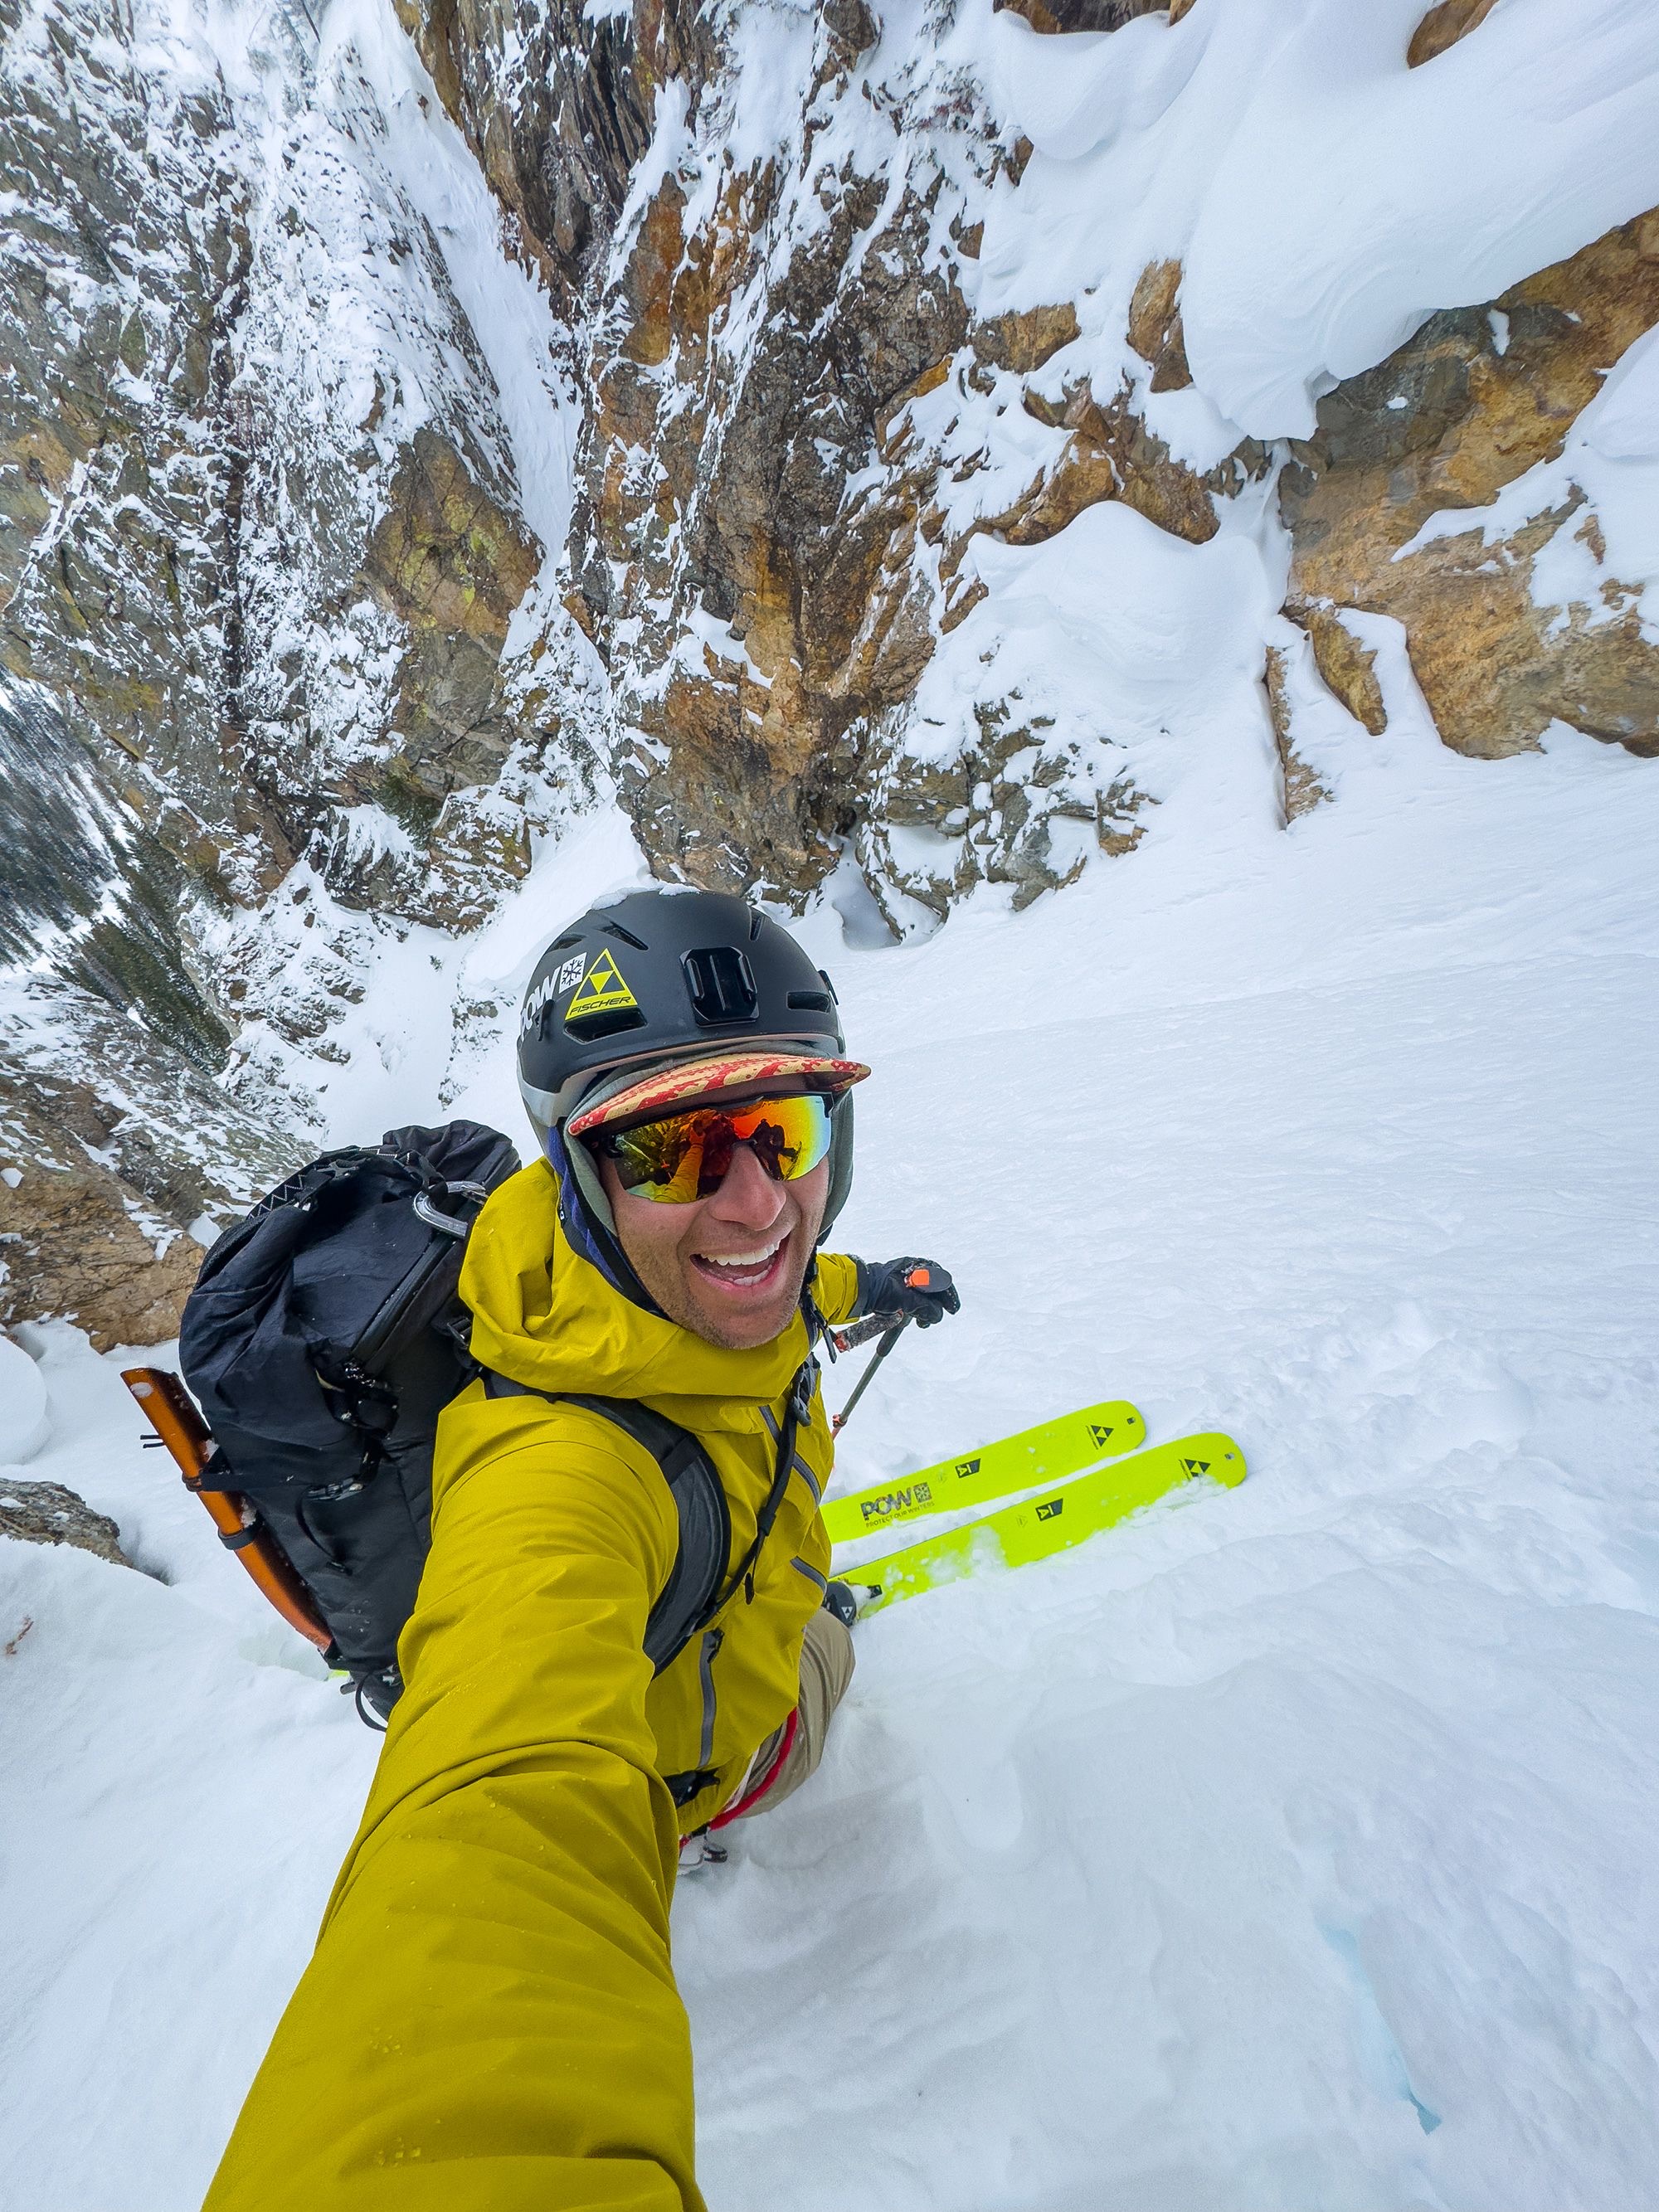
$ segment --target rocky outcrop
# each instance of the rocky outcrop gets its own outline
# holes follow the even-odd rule
[[[1142,812],[1152,802],[1125,776],[1103,784],[1085,745],[1055,732],[1052,717],[1030,712],[1016,696],[975,705],[975,738],[943,763],[917,758],[901,738],[878,756],[866,855],[877,898],[896,930],[902,927],[904,901],[942,921],[952,902],[982,881],[1008,887],[1016,912],[1080,877],[1091,851],[1115,857],[1133,850],[1146,832]]]
[[[236,179],[223,161],[230,118],[223,100],[194,87],[169,98],[132,64],[124,12],[90,0],[40,6],[3,0],[4,65],[0,70],[0,167],[23,204],[8,220],[8,281],[0,314],[9,374],[0,387],[0,667],[50,693],[118,792],[144,781],[141,765],[160,743],[171,778],[185,791],[221,790],[216,817],[233,811],[217,750],[227,644],[223,633],[229,461],[207,430],[229,373],[225,348],[247,249]],[[273,879],[269,850],[239,882],[247,896]],[[257,847],[259,826],[245,806],[246,830]]]
[[[979,230],[964,181],[1018,180],[1024,161],[962,82],[880,71],[880,24],[866,8],[826,9],[802,35],[801,118],[769,114],[775,150],[740,165],[727,149],[739,49],[670,6],[549,21],[547,71],[500,68],[514,30],[497,8],[410,6],[405,14],[449,107],[526,231],[526,246],[586,317],[588,390],[566,604],[607,669],[621,789],[659,872],[802,898],[852,842],[879,861],[936,801],[954,819],[958,788],[1001,787],[997,743],[971,742],[941,783],[895,745],[895,732],[935,648],[982,595],[968,556],[975,538],[1041,544],[1093,503],[1118,499],[1192,543],[1214,535],[1217,505],[1272,465],[1255,444],[1206,472],[1186,466],[1146,425],[1130,383],[1107,391],[1044,372],[1080,335],[1074,301],[975,316]],[[1049,866],[1045,805],[997,802],[963,846],[973,880],[1012,881],[1022,899],[1075,874],[1073,857]],[[979,407],[988,432],[1009,396],[1056,436],[1010,505],[962,501],[953,489],[988,465],[964,428]],[[1189,383],[1178,309],[1179,264],[1147,270],[1132,331],[1159,393]],[[1121,850],[1120,805],[1090,787],[1066,802]],[[667,113],[657,181],[629,198],[627,173]],[[1000,726],[1020,726],[1018,702],[985,702]],[[1075,762],[1044,767],[1047,789],[1075,779]],[[1146,9],[1097,9],[1106,29]]]
[[[1215,499],[1234,496],[1247,481],[1258,481],[1271,468],[1271,455],[1257,441],[1244,441],[1227,460],[1201,475],[1171,456],[1168,445],[1148,428],[1127,384],[1103,405],[1087,383],[1068,388],[1056,402],[1035,391],[1025,393],[1022,404],[1033,417],[1067,434],[1065,445],[1012,507],[997,514],[979,518],[947,552],[940,573],[952,575],[969,537],[988,531],[1006,543],[1033,545],[1055,536],[1087,507],[1108,500],[1119,499],[1161,528],[1191,544],[1206,543],[1218,528]]]
[[[927,502],[929,474],[884,446],[905,398],[942,375],[967,337],[969,317],[941,222],[952,204],[939,161],[896,132],[882,167],[811,169],[814,123],[803,117],[771,158],[734,168],[722,155],[717,120],[698,135],[725,55],[703,12],[641,1],[629,17],[556,8],[532,32],[532,65],[502,73],[501,55],[526,32],[510,8],[409,7],[405,16],[451,111],[521,226],[525,245],[588,329],[580,380],[592,394],[581,446],[567,605],[608,668],[622,784],[646,848],[661,871],[708,883],[766,883],[794,897],[821,878],[859,812],[859,763],[874,722],[908,696],[933,646],[933,588],[915,558]],[[880,38],[878,17],[858,0],[824,9],[813,32],[811,82],[823,108],[864,95],[852,73]],[[672,82],[686,143],[653,188],[629,204],[629,190]]]
[[[1165,259],[1147,264],[1138,281],[1130,304],[1127,333],[1130,347],[1152,368],[1147,388],[1154,393],[1187,388],[1193,381],[1187,357],[1179,303],[1182,269],[1179,260]]]
[[[131,1565],[121,1548],[119,1527],[112,1519],[94,1511],[72,1489],[51,1482],[13,1480],[0,1474],[0,1535],[36,1544],[68,1545],[115,1565]],[[12,1644],[5,1646],[7,1656],[16,1656]]]
[[[1437,0],[1421,20],[1413,35],[1407,52],[1407,64],[1414,69],[1430,61],[1477,28],[1490,13],[1497,0]]]
[[[109,1110],[88,1086],[46,1083],[28,1086],[0,1078],[0,1322],[56,1316],[78,1322],[100,1351],[119,1343],[145,1346],[171,1339],[203,1255],[200,1248],[169,1216],[96,1156],[110,1146]],[[178,1189],[182,1178],[178,1164],[151,1148],[146,1179]]]
[[[665,871],[728,885],[762,878],[795,896],[819,879],[856,815],[856,757],[872,720],[908,697],[933,648],[932,592],[913,561],[930,478],[882,434],[906,398],[948,363],[967,336],[967,307],[932,246],[937,174],[888,198],[877,180],[855,178],[835,193],[821,228],[784,258],[769,250],[779,179],[760,177],[690,238],[683,234],[680,188],[670,179],[652,206],[601,319],[581,511],[573,548],[573,610],[610,665],[619,722],[640,736],[623,757],[624,783],[647,848]]]
[[[250,1012],[293,1013],[251,1003],[235,916],[259,938],[258,908],[305,856],[338,905],[368,904],[383,919],[475,923],[530,861],[527,810],[495,805],[501,783],[525,782],[547,733],[503,647],[544,552],[524,517],[492,373],[454,291],[441,243],[384,161],[386,127],[360,70],[315,79],[316,31],[299,3],[268,12],[254,68],[233,86],[191,21],[99,0],[0,0],[0,168],[9,188],[0,343],[0,768],[8,785],[8,863],[0,875],[0,960],[26,963],[27,979],[0,1001],[5,1140],[20,1181],[0,1191],[6,1311],[76,1313],[99,1343],[169,1336],[197,1261],[190,1224],[234,1207],[304,1139],[288,1101],[264,1091],[253,1123],[210,1080]]]
[[[1282,512],[1294,545],[1288,614],[1309,632],[1322,674],[1368,729],[1382,727],[1382,702],[1365,652],[1342,626],[1342,609],[1393,616],[1405,625],[1412,665],[1444,743],[1461,753],[1494,758],[1532,747],[1554,718],[1639,753],[1659,754],[1659,651],[1644,637],[1635,591],[1607,566],[1605,542],[1583,488],[1570,482],[1492,526],[1498,495],[1562,454],[1575,423],[1626,349],[1659,320],[1659,210],[1617,229],[1484,307],[1438,313],[1379,366],[1340,385],[1320,403],[1316,437],[1297,447],[1281,483]],[[1579,549],[1583,596],[1558,604],[1539,564],[1566,538]]]
[[[256,136],[205,52],[143,50],[146,26],[107,0],[0,0],[0,165],[23,205],[11,218],[0,341],[11,373],[0,384],[0,668],[48,693],[134,817],[212,900],[256,904],[309,846],[334,850],[336,817],[374,804],[423,840],[449,794],[491,781],[512,746],[496,676],[507,623],[541,558],[522,519],[489,374],[428,228],[351,144],[354,121],[371,145],[375,118],[301,112],[269,177]],[[379,373],[331,357],[323,332],[348,321],[384,331]],[[405,261],[419,265],[428,293],[427,326],[412,337],[392,295],[409,293]],[[308,23],[297,6],[272,32],[302,81]]]
[[[1112,32],[1138,16],[1162,12],[1170,8],[1170,0],[993,0],[996,9],[1007,9],[1020,15],[1035,30],[1046,35],[1061,33]]]
[[[304,1138],[242,1113],[198,1066],[92,995],[41,981],[0,1012],[0,1323],[56,1315],[78,1322],[100,1351],[118,1343],[146,1346],[173,1338],[203,1254],[191,1232],[241,1212],[259,1188],[278,1179],[312,1148]]]
[[[685,88],[694,103],[714,65],[716,49],[708,13],[690,0],[645,0],[631,9],[593,10],[579,0],[558,0],[530,12],[507,0],[395,0],[398,13],[433,77],[441,98],[471,143],[490,183],[514,218],[523,249],[536,260],[573,323],[585,316],[633,173],[650,144],[658,93],[670,81]]]
[[[15,189],[0,331],[0,736],[16,825],[0,891],[8,1310],[76,1311],[100,1342],[168,1333],[194,1260],[187,1238],[313,1148],[334,1069],[399,1046],[373,1018],[375,965],[435,975],[449,957],[413,931],[476,929],[574,811],[619,792],[656,872],[801,903],[850,856],[896,929],[928,927],[983,883],[1024,905],[1143,837],[1181,735],[1122,703],[1134,679],[1107,654],[1092,695],[1061,697],[997,594],[1035,550],[1109,503],[1102,532],[1151,574],[1166,546],[1224,574],[1233,539],[1288,554],[1289,595],[1261,668],[1288,823],[1338,789],[1322,733],[1388,726],[1376,617],[1401,623],[1418,682],[1448,745],[1486,757],[1534,744],[1556,717],[1637,751],[1659,751],[1655,651],[1581,455],[1581,423],[1620,356],[1659,319],[1659,220],[1632,222],[1488,305],[1436,313],[1389,360],[1327,392],[1305,442],[1242,441],[1194,379],[1177,210],[1121,234],[1098,285],[1012,240],[1059,234],[1057,166],[994,111],[996,74],[948,6],[884,24],[872,0],[771,8],[684,0],[396,0],[430,85],[403,49],[359,55],[291,0],[215,31],[149,0],[0,0],[0,162]],[[1147,118],[1203,64],[1207,20],[1187,0],[1011,0],[1045,40],[1095,33],[1078,58],[1140,82]],[[1398,59],[1427,70],[1486,20],[1492,0],[1437,0]],[[1001,24],[999,47],[1061,76],[1066,52]],[[483,997],[457,1013],[454,1069],[499,1009]],[[433,92],[476,155],[494,204],[430,118]]]
[[[229,1040],[198,984],[176,923],[179,868],[161,846],[133,826],[86,751],[70,735],[50,698],[27,690],[0,699],[0,739],[8,768],[8,854],[0,884],[0,961],[21,963],[0,988],[0,1322],[62,1314],[77,1318],[100,1346],[170,1338],[201,1255],[187,1233],[194,1223],[240,1210],[255,1187],[292,1155],[274,1118],[244,1116],[210,1079]]]
[[[1280,767],[1283,810],[1286,826],[1329,799],[1330,795],[1315,771],[1297,750],[1294,709],[1286,651],[1280,646],[1271,644],[1267,647],[1264,675],[1274,741]]]

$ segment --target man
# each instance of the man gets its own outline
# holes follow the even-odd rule
[[[362,1825],[330,1903],[315,1954],[279,2027],[209,2197],[210,2212],[581,2212],[696,2209],[690,2040],[670,1962],[669,1908],[681,1841],[777,1804],[811,1773],[854,1662],[847,1625],[824,1604],[830,1550],[817,1509],[833,1451],[811,1354],[816,1328],[865,1312],[911,1312],[926,1326],[958,1305],[945,1271],[909,1259],[877,1267],[817,1250],[851,1182],[851,1087],[869,1072],[847,1058],[831,987],[782,929],[735,897],[657,890],[597,908],[553,941],[532,976],[520,1036],[520,1083],[543,1154],[489,1200],[471,1236],[461,1285],[484,1375],[444,1412],[434,1462],[432,1552],[398,1655],[404,1680]],[[563,1394],[631,1401],[690,1431],[713,1464],[731,1526],[713,1603],[679,1654],[654,1675],[645,1644],[684,1541],[674,1497],[654,1453],[603,1412]]]

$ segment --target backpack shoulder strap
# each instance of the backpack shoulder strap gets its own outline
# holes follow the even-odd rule
[[[679,1539],[670,1577],[648,1615],[643,1649],[659,1675],[676,1658],[714,1612],[729,1557],[732,1537],[729,1506],[719,1475],[704,1448],[690,1431],[635,1401],[576,1394],[544,1392],[485,1370],[484,1389],[490,1397],[525,1395],[577,1406],[602,1416],[643,1446],[657,1462],[675,1503]]]

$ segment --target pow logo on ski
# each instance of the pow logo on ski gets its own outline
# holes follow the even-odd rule
[[[1063,1511],[1066,1500],[1062,1498],[1056,1498],[1039,1504],[1035,1507],[1036,1516],[1040,1522],[1059,1517]]]
[[[1097,1424],[1090,1424],[1090,1431],[1092,1440],[1097,1447],[1103,1447],[1113,1433],[1112,1426]]]
[[[872,1498],[861,1501],[860,1509],[865,1522],[881,1521],[895,1514],[930,1502],[933,1495],[930,1485],[921,1483]]]
[[[592,964],[566,1009],[563,1018],[567,1024],[594,1013],[635,1008],[638,1002],[623,975],[611,952],[608,949]]]
[[[954,1472],[959,1479],[967,1479],[979,1473],[981,1462],[979,1456],[955,1462]]]

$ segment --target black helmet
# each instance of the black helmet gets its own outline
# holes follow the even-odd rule
[[[563,1126],[580,1102],[622,1087],[654,1065],[714,1054],[725,1044],[747,1051],[776,1050],[806,1058],[841,1058],[845,1044],[833,986],[782,927],[737,896],[677,887],[655,887],[597,905],[557,935],[537,963],[526,996],[518,1038],[519,1086],[532,1123],[561,1181],[561,1219],[572,1242],[624,1295],[653,1312],[658,1310],[621,1252],[609,1204],[584,1146],[564,1139]],[[852,1179],[851,1097],[842,1097],[836,1108],[825,1230],[843,1204]]]

